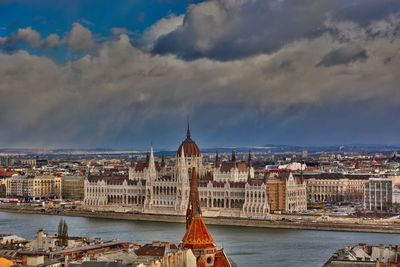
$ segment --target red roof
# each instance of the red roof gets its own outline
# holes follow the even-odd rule
[[[214,263],[214,267],[231,267],[231,265],[227,257],[223,251],[224,250],[219,250],[215,255]]]
[[[199,257],[197,261],[197,267],[207,267],[207,265],[204,259],[205,258]]]
[[[177,156],[180,157],[182,152],[182,148],[184,151],[185,158],[186,157],[199,157],[201,153],[200,154],[200,150],[196,143],[189,137],[185,139],[179,147],[177,152]]]
[[[166,254],[165,253],[167,247],[171,249],[177,249],[177,247],[175,244],[171,244],[163,242],[154,242],[152,243],[143,245],[138,249],[134,253],[138,256],[147,256],[162,257]]]
[[[148,168],[149,163],[147,162],[138,162],[135,166],[134,170],[137,172],[143,172],[145,168]],[[162,169],[161,168],[158,162],[155,162],[155,167],[158,172]]]
[[[15,174],[18,174],[18,172],[12,171],[7,171],[3,169],[0,169],[0,176],[3,177],[10,177]]]
[[[182,248],[187,249],[204,249],[215,248],[216,246],[215,242],[214,241],[205,224],[202,217],[194,217],[182,240]]]
[[[220,169],[221,172],[230,172],[230,170],[236,166],[240,172],[246,172],[247,170],[247,165],[245,163],[239,162],[222,162]]]
[[[260,179],[251,179],[248,181],[251,186],[261,186],[264,182],[264,180]]]
[[[283,173],[287,173],[292,171],[288,169],[274,169],[262,170],[256,169],[258,170],[255,170],[256,175],[257,174],[261,173],[265,174],[278,173],[276,174]]]

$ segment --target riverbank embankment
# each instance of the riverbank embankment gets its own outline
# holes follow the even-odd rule
[[[385,233],[400,234],[400,223],[379,223],[375,224],[371,223],[359,223],[320,221],[302,221],[280,220],[266,220],[219,217],[205,217],[205,220],[208,225],[222,225],[227,226],[250,227],[272,228],[281,229],[315,230],[322,231],[336,231],[357,232],[380,233]],[[149,214],[136,214],[128,213],[106,212],[79,210],[45,210],[38,208],[24,206],[8,205],[0,205],[0,212],[24,213],[31,214],[39,214],[65,216],[95,218],[121,220],[144,221],[166,222],[173,223],[184,223],[186,218],[182,216]]]

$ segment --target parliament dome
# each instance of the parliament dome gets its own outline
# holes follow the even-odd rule
[[[188,125],[186,139],[182,142],[178,149],[177,154],[178,157],[180,157],[183,149],[185,157],[199,157],[201,153],[200,154],[200,150],[196,143],[191,139],[190,132],[189,123]]]

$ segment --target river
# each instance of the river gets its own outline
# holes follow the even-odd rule
[[[378,244],[400,244],[400,235],[392,234],[357,233],[301,230],[273,229],[239,227],[223,226],[213,226],[208,227],[218,245],[225,248],[226,253],[241,267],[254,266],[290,266],[305,267],[322,266],[336,250],[345,246],[359,243]],[[175,223],[132,221],[75,217],[64,217],[68,224],[70,236],[77,236],[100,237],[106,240],[114,239],[137,242],[143,244],[154,240],[175,242],[177,245],[183,236],[185,229],[185,224]],[[33,214],[23,214],[0,212],[0,234],[5,233],[15,234],[28,239],[33,239],[37,230],[42,227],[47,233],[56,233],[60,216],[56,216]]]

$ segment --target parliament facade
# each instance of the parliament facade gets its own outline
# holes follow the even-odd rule
[[[247,163],[238,162],[234,153],[230,162],[219,162],[218,155],[212,168],[204,166],[200,150],[192,138],[188,126],[186,138],[179,147],[177,151],[175,165],[167,167],[164,161],[156,162],[152,148],[146,161],[134,163],[129,169],[129,177],[114,175],[88,176],[84,181],[85,197],[84,204],[87,209],[104,211],[135,212],[153,214],[163,214],[184,215],[188,205],[189,197],[191,170],[195,168],[199,176],[199,184],[198,188],[200,203],[204,216],[215,217],[219,216],[253,218],[265,218],[270,212],[267,190],[267,184],[263,179],[255,179],[250,153]],[[292,174],[287,179],[289,194],[294,199],[298,197],[306,199],[306,184],[302,182],[291,188],[290,184],[294,182]],[[306,210],[306,201],[295,201],[287,207],[292,211]]]

